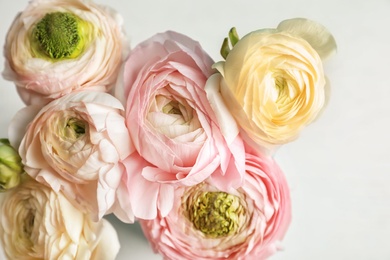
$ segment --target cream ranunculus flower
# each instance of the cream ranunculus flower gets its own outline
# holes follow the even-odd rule
[[[120,247],[118,238],[115,230],[105,218],[99,222],[93,222],[89,217],[78,210],[60,193],[56,193],[51,189],[29,178],[21,185],[1,196],[0,233],[0,237],[6,256],[10,259],[115,259]]]
[[[14,82],[23,101],[27,104],[43,104],[71,92],[81,89],[89,89],[106,92],[116,83],[117,77],[121,64],[128,55],[129,47],[122,26],[122,17],[115,11],[107,7],[96,4],[90,0],[32,0],[24,11],[19,13],[16,17],[8,32],[4,48],[5,66],[3,73],[4,78]]]
[[[267,148],[286,143],[295,139],[303,128],[314,120],[322,109],[326,100],[326,81],[321,58],[325,59],[335,52],[336,46],[333,36],[321,25],[305,19],[290,19],[282,22],[277,29],[264,29],[250,33],[237,42],[227,55],[225,62],[214,64],[221,74],[211,77],[206,88],[214,96],[220,92],[225,104],[229,104],[228,108],[242,130],[244,136],[253,143]],[[224,115],[216,110],[220,122],[224,122]],[[213,105],[220,103],[210,100]]]

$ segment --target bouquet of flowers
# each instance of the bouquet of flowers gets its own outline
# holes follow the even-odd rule
[[[0,140],[0,241],[8,259],[116,259],[120,246],[116,231],[104,217],[111,213],[125,223],[139,222],[153,250],[167,259],[265,259],[279,250],[291,220],[291,199],[286,178],[274,158],[278,147],[296,139],[304,128],[318,118],[326,103],[328,90],[322,62],[336,52],[336,42],[325,27],[313,21],[301,18],[282,21],[277,27],[255,31],[240,38],[235,28],[230,30],[221,47],[222,61],[214,62],[199,43],[185,35],[171,31],[155,35],[131,49],[125,34],[121,17],[116,11],[88,0],[32,0],[25,9],[17,15],[8,32],[4,48],[5,66],[2,77],[13,82],[26,107],[19,111],[9,125],[8,138]]]

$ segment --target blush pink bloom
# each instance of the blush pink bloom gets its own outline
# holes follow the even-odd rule
[[[78,92],[69,94],[51,102],[40,110],[38,106],[30,106],[18,112],[10,126],[9,133],[11,142],[15,147],[19,147],[19,151],[25,171],[36,180],[49,186],[56,191],[61,191],[74,203],[91,214],[95,220],[101,219],[103,215],[110,213],[111,207],[115,203],[116,191],[119,185],[123,171],[121,161],[130,154],[130,139],[123,116],[124,110],[122,104],[115,98],[107,93],[95,92]]]
[[[131,204],[136,217],[150,219],[156,217],[157,207],[166,215],[172,206],[173,193],[173,185],[195,185],[209,177],[214,172],[214,178],[223,178],[219,183],[222,187],[240,186],[243,180],[245,151],[242,140],[237,136],[228,140],[222,134],[215,116],[207,97],[204,88],[207,79],[213,72],[211,68],[213,62],[198,43],[187,37],[175,32],[167,32],[154,36],[137,46],[131,53],[125,65],[123,82],[116,90],[117,98],[124,97],[123,101],[126,105],[126,121],[136,152],[125,161],[128,176],[123,179],[125,191],[129,196],[130,202],[122,201],[122,204]],[[227,169],[229,165],[238,169],[234,174],[227,174]],[[140,194],[136,190],[143,194],[142,199]]]
[[[120,67],[128,55],[130,48],[123,29],[123,18],[115,11],[108,7],[96,4],[91,0],[32,0],[24,10],[18,14],[9,29],[4,46],[5,66],[3,73],[4,78],[14,82],[23,101],[27,104],[45,104],[49,101],[60,97],[73,91],[88,90],[107,92],[115,85]],[[44,52],[41,47],[37,47],[36,38],[34,34],[37,25],[47,14],[59,13],[70,14],[78,20],[78,31],[80,40],[75,53],[67,57],[55,58],[51,57]]]
[[[156,253],[160,253],[166,259],[174,260],[193,259],[201,260],[206,259],[220,260],[224,259],[257,260],[265,259],[280,249],[282,240],[287,230],[291,220],[291,206],[289,190],[285,177],[274,160],[255,155],[247,154],[246,159],[246,168],[245,183],[241,188],[222,191],[215,187],[215,183],[207,181],[192,187],[179,187],[175,189],[174,206],[171,212],[165,217],[158,216],[155,220],[140,220],[143,231]]]

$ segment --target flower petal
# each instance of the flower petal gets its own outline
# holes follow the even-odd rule
[[[206,83],[205,90],[207,94],[207,97],[216,115],[221,131],[228,144],[234,143],[233,142],[239,133],[239,129],[234,119],[229,110],[224,102],[220,93],[220,82],[223,77],[219,74],[214,74],[210,76]]]
[[[330,57],[336,52],[337,48],[336,42],[332,34],[322,25],[316,22],[303,18],[295,18],[282,21],[277,28],[278,30],[287,32],[295,36],[300,37],[306,40],[318,53],[322,60],[325,60]]]

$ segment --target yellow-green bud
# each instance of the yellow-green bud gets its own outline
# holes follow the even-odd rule
[[[61,12],[55,12],[53,13],[48,13],[37,23],[32,31],[31,39],[33,56],[41,58],[47,58],[52,60],[56,60],[72,58],[77,58],[84,50],[91,37],[91,25],[87,22],[81,19],[74,14]]]
[[[221,238],[235,233],[239,229],[240,219],[240,215],[245,214],[245,208],[241,205],[239,197],[223,192],[202,192],[197,194],[195,198],[187,199],[188,218],[193,223],[195,228],[201,231],[206,237],[213,238]]]
[[[21,158],[20,157],[16,150],[12,147],[7,139],[0,139],[0,192],[3,192],[19,185],[22,172],[23,174],[23,166],[21,162]]]

